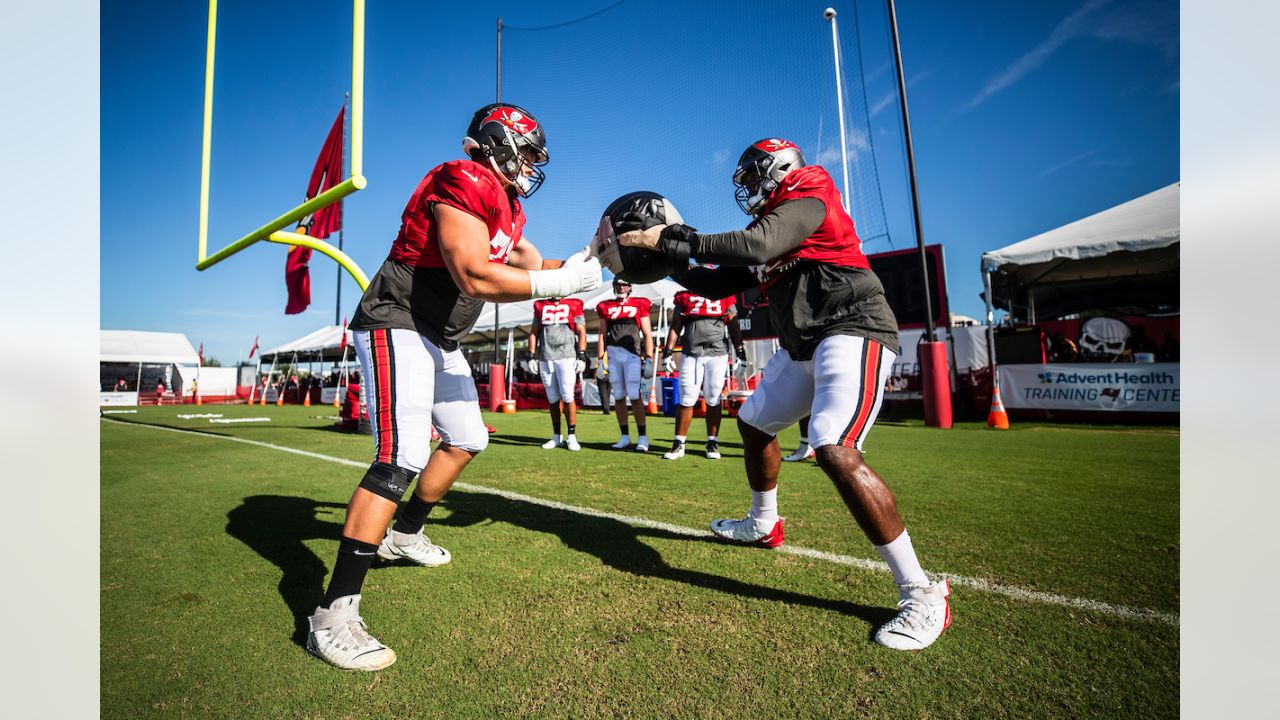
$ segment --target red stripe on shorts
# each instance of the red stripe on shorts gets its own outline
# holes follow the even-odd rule
[[[370,330],[370,350],[373,360],[375,375],[375,395],[377,404],[376,415],[378,431],[375,462],[394,464],[394,410],[392,396],[392,373],[389,344],[388,330],[383,329]]]
[[[849,447],[856,447],[857,440],[866,426],[872,419],[871,414],[875,406],[882,355],[882,346],[873,340],[864,339],[865,348],[861,370],[861,380],[860,397],[852,420],[841,437],[840,444]]]

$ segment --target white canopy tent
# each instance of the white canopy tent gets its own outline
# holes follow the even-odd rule
[[[344,329],[342,325],[328,325],[306,335],[262,352],[263,362],[280,357],[292,357],[295,353],[305,359],[338,360],[342,354],[342,340]],[[351,343],[351,331],[346,329],[347,343]]]
[[[1074,222],[982,255],[981,268],[984,276],[989,324],[994,305],[1034,324],[1037,316],[1052,317],[1088,309],[1111,309],[1127,311],[1177,310],[1179,297],[1180,183],[1174,184]]]
[[[184,334],[170,332],[126,331],[100,330],[100,362],[197,365],[199,361],[197,352]]]

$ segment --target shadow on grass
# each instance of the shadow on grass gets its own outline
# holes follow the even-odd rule
[[[434,527],[465,527],[490,522],[502,522],[536,532],[555,534],[568,548],[597,557],[607,566],[635,576],[657,578],[748,598],[812,607],[857,617],[875,627],[892,617],[894,610],[763,586],[733,578],[672,566],[645,539],[719,543],[713,537],[695,538],[662,530],[636,527],[617,520],[585,515],[487,494],[454,489],[441,504],[451,510],[450,518],[428,522],[427,533]],[[345,505],[299,497],[258,495],[245,498],[240,506],[228,512],[227,533],[242,542],[282,571],[276,588],[295,619],[293,641],[302,645],[307,633],[307,619],[323,595],[327,564],[303,543],[317,539],[337,542],[340,538]],[[742,551],[726,546],[725,553]],[[374,567],[390,565],[379,561]]]

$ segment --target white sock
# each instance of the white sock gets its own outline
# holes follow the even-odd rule
[[[889,567],[894,576],[896,583],[901,586],[908,583],[926,583],[930,582],[923,570],[914,551],[909,534],[905,530],[893,541],[885,545],[878,545],[874,547]]]
[[[709,435],[707,438],[707,442],[711,443],[716,442],[717,442],[717,436],[713,435]]]
[[[570,433],[567,435],[567,439],[572,440],[576,440],[576,433]]]
[[[801,449],[809,447],[809,440],[807,436],[801,436],[799,446]]]
[[[749,515],[755,520],[757,528],[771,529],[778,519],[777,504],[777,487],[771,490],[765,491],[751,491],[752,505]]]
[[[681,435],[677,435],[673,437],[675,441],[680,443],[684,443],[686,439],[686,436]]]

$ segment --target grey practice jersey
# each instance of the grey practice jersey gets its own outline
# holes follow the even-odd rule
[[[447,268],[414,267],[406,263],[388,258],[372,279],[359,304],[349,327],[354,330],[397,328],[414,330],[447,352],[456,349],[461,338],[470,333],[483,307],[483,302],[461,294]]]
[[[558,299],[540,300],[534,303],[534,314],[539,326],[537,350],[537,359],[545,361],[575,358],[577,350],[577,328],[585,321],[583,315],[583,304],[580,299]]]
[[[729,344],[727,334],[727,324],[725,318],[701,317],[685,318],[682,339],[683,352],[692,356],[710,356],[727,355],[729,351]]]

